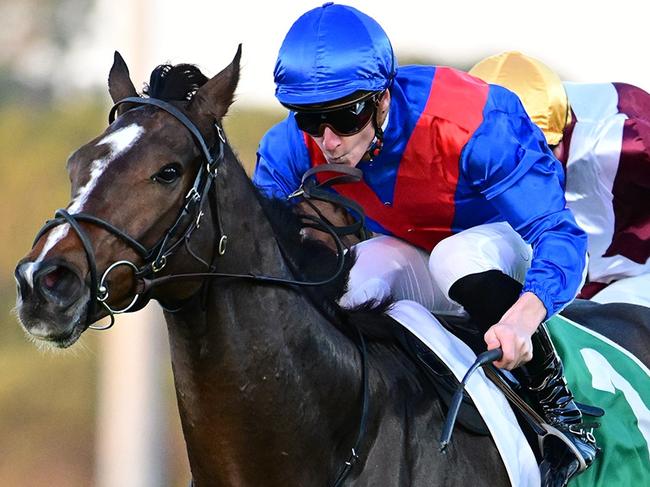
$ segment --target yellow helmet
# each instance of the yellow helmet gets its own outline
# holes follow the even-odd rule
[[[562,138],[562,133],[568,119],[568,102],[566,93],[559,76],[541,62],[516,51],[509,51],[481,60],[468,73],[490,83],[500,85],[509,89],[518,95],[531,119],[542,129],[549,145],[557,145]]]

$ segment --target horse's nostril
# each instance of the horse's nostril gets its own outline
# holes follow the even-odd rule
[[[43,267],[35,273],[34,280],[34,284],[35,288],[41,295],[46,300],[63,307],[69,305],[77,299],[81,293],[81,281],[75,273],[65,265],[51,265]]]
[[[60,267],[58,267],[44,275],[40,279],[40,283],[46,288],[52,292],[55,288],[58,283],[59,284],[67,271]]]
[[[28,272],[28,268],[34,264],[25,262],[16,267],[14,275],[17,283],[18,292],[19,292],[22,299],[25,299],[31,291],[32,287],[27,276]]]

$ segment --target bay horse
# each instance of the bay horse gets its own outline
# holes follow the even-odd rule
[[[153,298],[165,309],[177,398],[194,486],[420,486],[509,485],[507,474],[491,438],[458,429],[447,455],[437,451],[445,411],[425,375],[403,353],[387,331],[392,322],[383,312],[385,304],[344,311],[335,304],[345,287],[345,271],[330,283],[306,288],[295,281],[325,281],[340,265],[339,255],[301,238],[301,218],[284,203],[267,201],[256,191],[225,138],[220,123],[232,102],[239,76],[240,48],[229,66],[209,80],[193,65],[160,66],[153,71],[145,97],[137,94],[122,57],[117,53],[108,80],[116,117],[102,134],[73,153],[68,162],[73,198],[66,210],[60,210],[38,235],[31,251],[18,263],[15,274],[18,285],[17,310],[24,329],[34,337],[55,347],[70,347],[90,325],[115,313],[137,309]],[[630,329],[642,329],[642,343],[647,343],[647,316],[634,309],[636,324],[624,323]]]

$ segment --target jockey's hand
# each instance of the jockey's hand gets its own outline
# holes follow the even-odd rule
[[[484,337],[488,351],[501,346],[503,353],[502,359],[493,363],[496,367],[511,370],[531,360],[532,356],[532,346],[531,337],[546,315],[546,310],[542,302],[532,293],[526,291],[504,315],[498,323],[494,325],[485,333]]]

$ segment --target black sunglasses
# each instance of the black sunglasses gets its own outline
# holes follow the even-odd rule
[[[329,109],[322,109],[318,111],[295,111],[295,119],[298,126],[301,130],[314,137],[319,137],[323,135],[325,127],[328,127],[339,136],[350,136],[358,133],[366,127],[374,115],[379,96],[375,94],[365,99],[358,101],[346,106]]]

